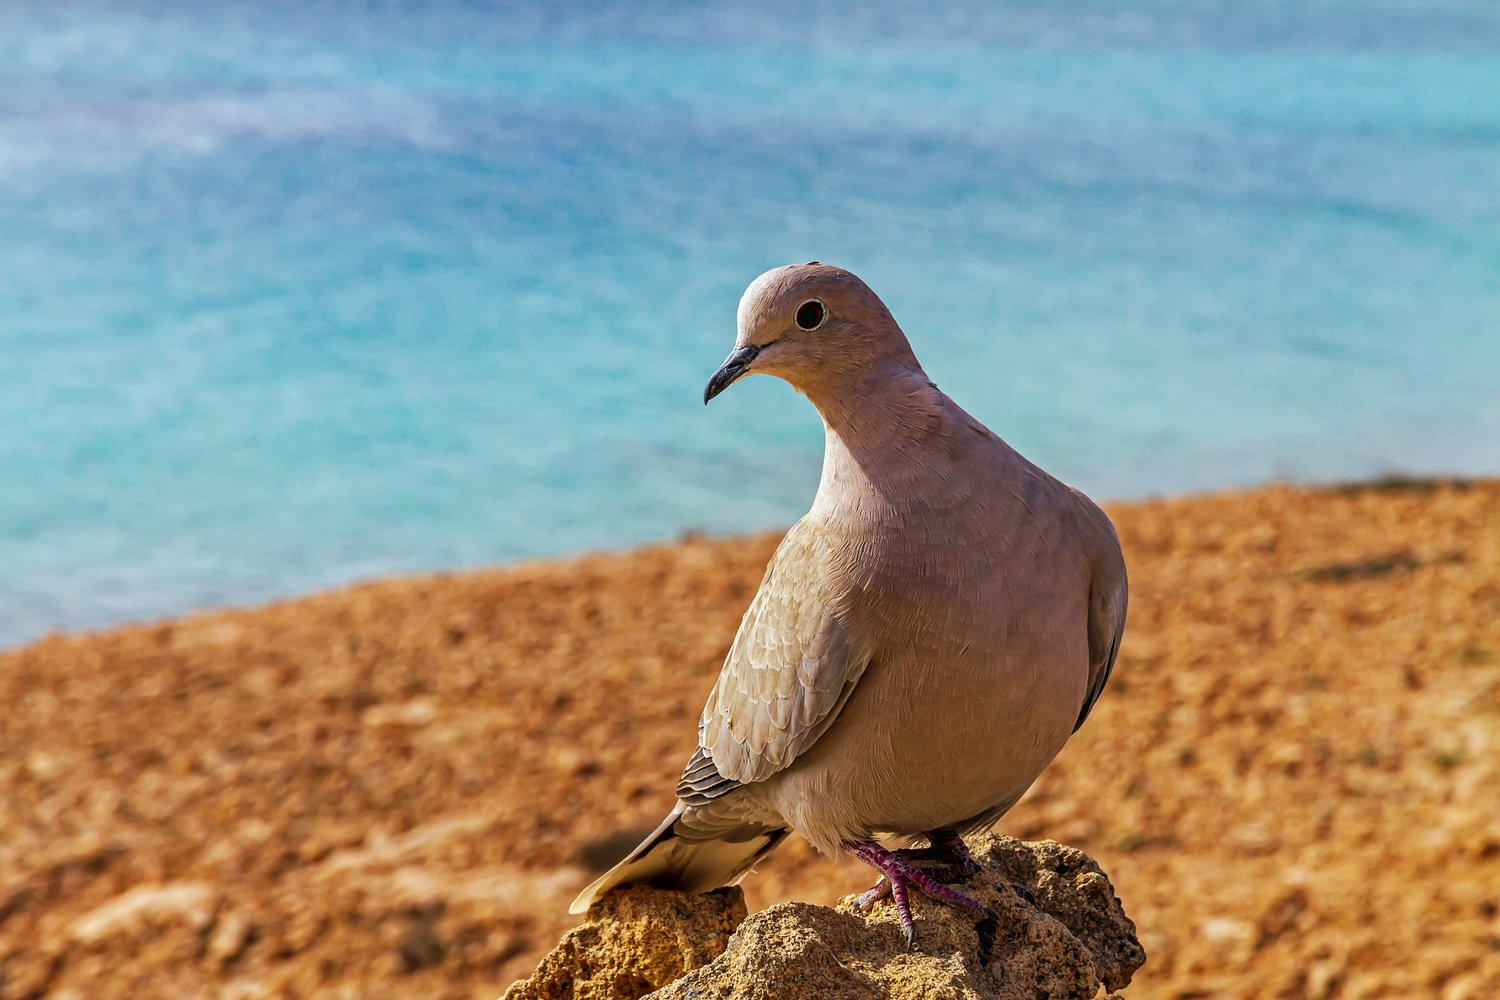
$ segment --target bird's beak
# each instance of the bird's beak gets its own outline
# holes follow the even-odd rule
[[[749,345],[732,351],[720,367],[709,380],[704,392],[705,405],[743,375],[765,345]]]

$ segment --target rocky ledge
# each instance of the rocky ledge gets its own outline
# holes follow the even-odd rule
[[[785,902],[748,917],[740,889],[728,888],[697,896],[636,886],[609,894],[590,909],[585,923],[567,933],[529,979],[512,985],[502,1000],[709,1000],[765,1000],[802,996],[828,1000],[932,1000],[1086,1000],[1125,987],[1147,957],[1107,878],[1095,862],[1081,851],[1049,841],[1029,843],[998,835],[979,835],[968,840],[983,869],[960,883],[966,893],[994,908],[999,919],[977,922],[968,914],[912,894],[917,938],[909,951],[893,904],[885,899],[865,914],[852,910],[850,896],[836,908]]]

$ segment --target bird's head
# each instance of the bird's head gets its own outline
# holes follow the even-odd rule
[[[756,373],[778,376],[809,397],[858,388],[860,383],[888,372],[921,370],[907,340],[883,302],[859,277],[841,268],[813,262],[771,269],[751,282],[738,306],[735,348],[709,381],[703,397],[706,403],[740,378]]]

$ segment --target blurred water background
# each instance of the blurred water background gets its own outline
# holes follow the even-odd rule
[[[1135,497],[1263,482],[1500,471],[1500,8],[1491,3],[1037,2],[1026,4],[293,4],[11,3],[0,6],[0,641],[300,592],[356,578],[787,524],[805,509],[817,480],[822,429],[810,407],[779,382],[754,378],[703,409],[701,386],[731,345],[737,295],[765,267],[815,258],[856,269],[890,304],[936,382],[1033,459],[1100,498]]]

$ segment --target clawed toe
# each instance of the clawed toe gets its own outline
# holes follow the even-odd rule
[[[976,862],[972,865],[957,864],[938,867],[927,867],[921,868],[929,877],[941,883],[948,884],[959,881],[975,873],[980,869]]]
[[[852,904],[853,908],[862,912],[868,911],[876,902],[890,895],[892,891],[890,882],[883,876],[877,884],[856,898]]]
[[[956,882],[978,872],[981,866],[955,831],[951,830],[937,830],[928,833],[930,847],[898,849],[892,853],[913,866],[922,863],[921,870],[930,878],[944,884]]]
[[[856,898],[852,906],[863,911],[888,894],[892,896],[910,949],[915,939],[915,929],[908,896],[908,887],[914,885],[929,897],[964,909],[984,920],[999,919],[993,909],[948,886],[945,882],[971,873],[979,867],[964,849],[958,856],[958,863],[939,869],[930,869],[913,864],[908,858],[872,842],[846,842],[844,846],[845,851],[877,869],[884,877],[876,886]],[[934,837],[934,847],[939,850],[943,848]],[[950,859],[955,853],[945,852]]]

